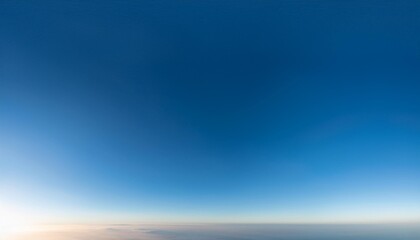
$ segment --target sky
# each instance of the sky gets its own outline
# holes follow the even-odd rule
[[[0,204],[5,212],[32,217],[41,222],[113,222],[269,222],[278,223],[395,222],[420,221],[420,13],[420,2],[416,0],[335,1],[331,0],[232,1],[148,0],[139,1],[77,0],[12,1],[0,0]]]

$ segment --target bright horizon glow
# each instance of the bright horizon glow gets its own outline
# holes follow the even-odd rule
[[[8,205],[3,204],[5,203],[0,202],[0,237],[7,237],[22,234],[31,231],[35,230],[36,222],[33,222],[31,214],[18,208]]]

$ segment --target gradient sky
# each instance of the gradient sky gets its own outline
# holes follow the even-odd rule
[[[0,202],[48,221],[197,221],[259,222],[413,221],[420,218],[420,1],[366,0],[341,1],[330,0],[230,1],[157,0],[127,1],[71,0],[17,1],[0,0]]]

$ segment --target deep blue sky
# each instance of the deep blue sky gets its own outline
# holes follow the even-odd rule
[[[52,219],[93,220],[108,218],[112,221],[135,220],[244,221],[311,221],[412,220],[420,217],[420,1],[378,1],[289,0],[273,1],[176,1],[172,0],[138,1],[14,1],[0,0],[0,194],[6,201],[42,212]]]

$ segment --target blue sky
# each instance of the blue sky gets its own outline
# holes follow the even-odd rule
[[[1,1],[0,6],[0,194],[2,201],[39,212],[51,221],[218,221],[241,222],[404,221],[420,219],[420,82],[420,47],[420,3],[416,1],[207,1],[73,1]]]

